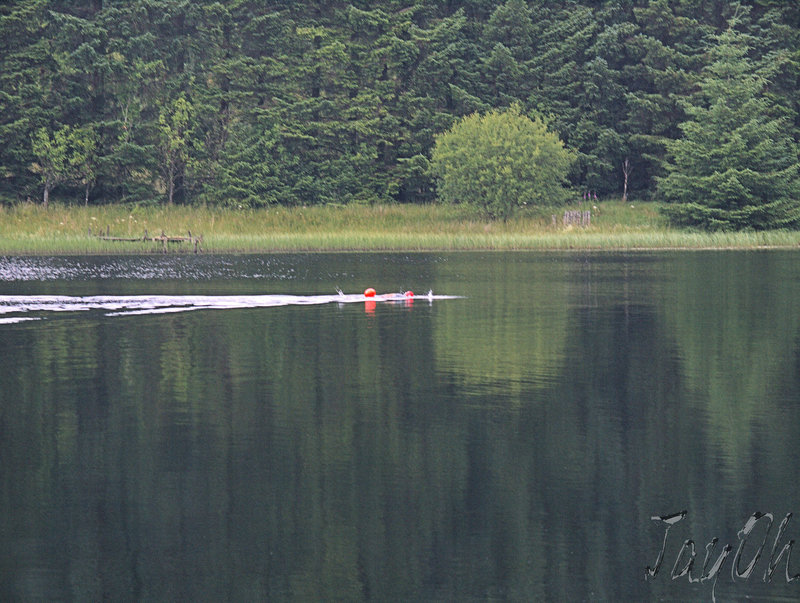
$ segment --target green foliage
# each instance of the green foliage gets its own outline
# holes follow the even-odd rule
[[[45,0],[31,0],[0,7],[0,142],[0,175],[3,190],[20,198],[35,197],[39,178],[37,172],[29,169],[35,159],[32,154],[31,142],[39,129],[45,126],[50,132],[55,115],[55,108],[49,92],[56,69],[53,60],[50,37],[44,34],[50,25],[50,19]]]
[[[67,169],[66,129],[63,128],[56,132],[52,139],[45,128],[40,128],[36,133],[32,142],[32,148],[37,160],[32,171],[40,173],[43,187],[43,205],[47,207],[51,190],[53,186],[65,177]]]
[[[41,195],[41,172],[30,143],[41,127],[52,140],[61,126],[92,133],[93,145],[79,175],[71,174],[53,185],[54,194],[66,198],[81,195],[84,201],[206,203],[250,206],[433,201],[435,185],[425,164],[433,149],[436,136],[464,116],[518,104],[524,112],[546,115],[550,125],[577,157],[568,174],[570,186],[610,198],[621,196],[628,175],[628,189],[638,198],[654,197],[657,177],[664,177],[667,144],[683,135],[677,125],[691,117],[685,107],[714,58],[707,48],[712,36],[724,30],[737,5],[725,2],[646,0],[627,2],[476,0],[458,3],[427,0],[382,0],[378,2],[258,2],[235,0],[137,0],[80,3],[51,0],[11,0],[0,7],[0,195],[21,200]],[[775,65],[763,94],[791,144],[800,141],[799,55],[800,21],[795,3],[750,2],[752,19],[740,28],[752,38],[749,59]],[[169,123],[177,116],[176,98],[190,106],[185,124]],[[794,163],[797,155],[785,145],[778,151]]]
[[[84,189],[84,203],[88,206],[89,193],[94,183],[97,172],[97,136],[92,126],[74,129],[72,139],[72,154],[70,159],[71,177],[73,181],[83,185]]]
[[[46,128],[40,128],[34,135],[31,145],[36,160],[31,169],[40,175],[43,192],[43,206],[48,207],[50,191],[57,185],[63,182],[74,182],[83,184],[88,192],[94,173],[95,140],[92,130],[85,128],[73,128],[69,126],[62,126],[50,136]]]
[[[175,189],[178,182],[185,176],[185,172],[192,159],[191,155],[192,147],[198,145],[197,141],[192,141],[193,111],[193,105],[183,97],[179,97],[171,104],[163,108],[158,117],[159,143],[162,161],[162,173],[167,185],[168,193],[168,203],[172,205],[175,195]]]
[[[794,227],[800,224],[800,185],[796,145],[788,134],[785,120],[775,116],[774,105],[763,92],[768,83],[769,72],[775,66],[755,63],[749,57],[753,38],[731,27],[714,37],[715,43],[710,52],[712,62],[705,68],[700,93],[693,103],[686,106],[688,120],[681,124],[683,137],[669,143],[670,161],[667,165],[668,174],[659,181],[659,192],[668,203],[667,214],[678,224],[698,226],[707,229],[761,229]]]
[[[636,175],[633,188],[651,195],[654,190],[656,178],[664,175],[663,162],[667,142],[680,136],[679,124],[686,119],[682,100],[692,93],[703,58],[706,27],[698,20],[686,15],[679,6],[666,0],[652,0],[646,7],[634,8],[634,19],[638,30],[629,41],[628,47],[631,63],[627,68],[630,84],[625,93],[626,115],[621,124],[627,143],[628,159]]]
[[[245,252],[363,250],[552,250],[556,249],[617,250],[668,248],[733,248],[748,249],[769,247],[796,248],[800,242],[800,231],[701,232],[672,229],[654,202],[623,204],[616,200],[593,204],[590,228],[563,227],[560,218],[564,208],[546,207],[520,210],[506,222],[490,222],[477,216],[474,207],[447,204],[335,205],[303,207],[271,206],[268,211],[257,211],[229,203],[233,207],[148,204],[65,205],[53,202],[46,210],[41,204],[27,203],[0,206],[0,254],[122,254],[161,251],[154,243],[115,242],[87,236],[88,227],[95,233],[109,229],[112,236],[141,237],[145,232],[179,234],[189,231],[203,237],[202,250],[213,252]],[[174,251],[192,252],[191,246],[179,245]],[[558,224],[551,221],[555,212]]]
[[[530,118],[522,114],[518,104],[504,111],[494,110],[484,115],[474,114],[460,120],[448,131],[437,138],[431,161],[431,171],[437,177],[439,197],[447,203],[465,202],[479,207],[489,216],[506,220],[517,206],[555,204],[564,199],[563,185],[573,157],[556,134],[550,131],[541,117]]]

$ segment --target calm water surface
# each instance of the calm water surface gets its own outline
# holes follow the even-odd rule
[[[551,600],[797,600],[800,581],[786,582],[800,571],[800,552],[779,554],[800,532],[800,521],[780,522],[800,507],[800,312],[800,258],[796,251],[668,253],[327,254],[262,256],[172,256],[0,259],[0,600]],[[360,292],[370,285],[381,293],[415,290],[414,303],[309,301],[308,297]],[[234,307],[208,309],[231,296],[252,300]],[[457,299],[424,299],[428,290]],[[160,295],[161,305],[140,300]]]

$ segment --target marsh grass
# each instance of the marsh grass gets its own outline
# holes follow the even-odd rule
[[[591,227],[562,226],[563,208],[525,208],[505,223],[487,220],[468,207],[441,205],[362,205],[241,210],[178,206],[169,207],[108,205],[87,207],[52,205],[48,210],[33,204],[0,207],[0,253],[47,254],[113,254],[162,252],[160,244],[149,242],[109,242],[97,238],[99,233],[122,237],[140,237],[145,234],[202,235],[204,252],[247,252],[345,250],[461,250],[666,249],[793,247],[800,244],[800,233],[783,231],[727,233],[704,233],[670,228],[654,203],[608,201],[568,208],[592,211]],[[191,244],[169,245],[169,251],[192,252]]]

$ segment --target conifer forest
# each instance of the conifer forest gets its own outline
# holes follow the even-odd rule
[[[437,182],[430,164],[436,140],[464,117],[510,108],[545,121],[574,156],[564,182],[576,195],[664,200],[676,222],[737,228],[795,227],[800,224],[798,162],[800,134],[800,3],[775,0],[724,1],[720,0],[405,0],[308,2],[301,0],[14,0],[0,4],[0,196],[6,203],[26,199],[45,204],[53,197],[81,204],[132,202],[244,206],[374,203],[428,203],[437,200]]]

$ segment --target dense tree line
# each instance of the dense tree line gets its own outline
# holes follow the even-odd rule
[[[681,160],[669,161],[670,145],[682,137],[681,124],[699,115],[691,106],[709,87],[701,85],[718,56],[713,47],[736,13],[737,30],[747,37],[743,60],[772,66],[758,101],[746,107],[767,111],[762,123],[781,127],[783,155],[774,169],[796,165],[800,123],[800,4],[752,0],[740,6],[719,0],[611,0],[607,1],[479,0],[450,1],[406,0],[308,2],[301,0],[16,0],[0,5],[0,191],[6,199],[47,199],[51,192],[90,203],[132,201],[247,205],[340,203],[382,201],[427,202],[437,194],[429,165],[435,137],[466,115],[519,104],[523,111],[542,115],[576,157],[568,179],[573,187],[603,196],[655,196],[658,184]]]

